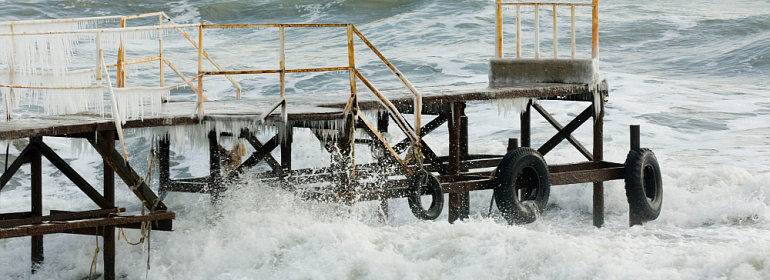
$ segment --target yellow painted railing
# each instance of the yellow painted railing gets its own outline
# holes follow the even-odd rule
[[[553,55],[554,59],[558,59],[557,7],[570,7],[571,37],[571,59],[576,58],[575,19],[575,8],[588,7],[592,9],[592,27],[591,32],[592,36],[591,45],[592,51],[591,58],[595,59],[599,57],[598,41],[599,37],[598,28],[599,24],[598,19],[598,0],[594,0],[590,3],[556,3],[534,2],[505,2],[502,0],[496,0],[495,6],[496,16],[495,49],[495,56],[501,59],[504,55],[503,42],[503,8],[507,6],[515,7],[516,13],[516,58],[521,58],[521,43],[522,39],[521,32],[521,8],[525,6],[530,6],[534,8],[534,58],[539,59],[541,55],[540,52],[540,17],[539,12],[541,7],[551,7],[553,18]]]

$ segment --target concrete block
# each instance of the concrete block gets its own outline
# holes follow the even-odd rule
[[[538,59],[492,58],[490,62],[489,81],[490,85],[516,84],[531,83],[553,83],[584,84],[595,85],[599,80],[598,61],[589,59]]]

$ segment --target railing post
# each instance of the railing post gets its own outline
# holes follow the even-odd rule
[[[576,46],[575,25],[575,6],[571,5],[571,54],[571,58],[575,60]]]
[[[495,4],[496,12],[496,20],[495,24],[496,28],[495,43],[495,51],[497,59],[503,57],[503,33],[502,10],[502,0],[496,0],[496,6]],[[518,17],[517,20],[518,22]],[[517,35],[518,37],[518,32]]]
[[[521,34],[521,6],[520,5],[516,5],[516,58],[521,58]]]
[[[15,62],[14,57],[16,53],[15,48],[16,44],[15,43],[15,35],[11,35],[11,42],[12,45],[11,50],[11,54],[9,57],[9,84],[14,86]],[[14,95],[14,89],[10,87],[9,91],[8,96],[3,99],[5,99],[6,117],[7,120],[11,120]],[[11,22],[10,27],[11,34],[15,34],[14,29],[14,24]]]
[[[592,59],[597,59],[599,56],[598,52],[599,52],[598,40],[599,38],[599,25],[598,12],[598,8],[599,0],[593,0],[592,24]]]
[[[554,2],[553,7],[553,45],[554,59],[558,59],[558,52],[557,23],[557,6]]]
[[[285,33],[285,29],[284,25],[279,25],[279,35],[280,69],[280,92],[281,98],[283,102],[281,106],[282,119],[287,123],[287,113],[285,91]]]
[[[116,79],[117,87],[120,88],[125,87],[125,67],[124,63],[126,54],[124,40],[124,35],[122,31],[120,34],[120,40],[118,52],[117,70]],[[125,17],[121,18],[120,25],[121,29],[126,27],[126,21]]]
[[[163,17],[161,14],[159,17],[159,25],[162,29],[159,29],[159,67],[160,83],[160,87],[165,87],[164,65],[163,44],[163,35],[164,29],[162,28],[163,26]]]
[[[535,39],[534,37],[535,43],[534,41],[535,53],[535,59],[539,59],[540,57],[539,33],[539,4],[534,4],[534,17],[535,15],[534,24],[534,33]]]
[[[198,115],[201,119],[204,115],[203,106],[203,69],[202,65],[203,53],[203,25],[199,25],[198,57]]]

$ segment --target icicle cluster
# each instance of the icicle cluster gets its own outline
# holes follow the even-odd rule
[[[527,108],[527,106],[531,101],[533,105],[538,102],[538,98],[531,98],[521,97],[523,98],[503,99],[496,99],[491,101],[496,103],[498,110],[498,114],[502,113],[506,117],[511,110],[514,109],[520,114],[524,113]]]
[[[164,99],[168,99],[170,96],[170,89],[166,88],[113,88],[118,108],[121,115],[121,122],[124,123],[128,120],[137,119],[143,119],[146,114],[150,115],[154,115],[160,112]]]

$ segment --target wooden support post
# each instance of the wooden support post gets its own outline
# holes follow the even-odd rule
[[[517,138],[509,138],[508,141],[507,150],[510,151],[519,148],[519,143]]]
[[[638,125],[631,125],[630,128],[630,149],[633,150],[639,149],[641,148],[640,141],[640,126]]]
[[[31,212],[33,217],[35,216],[39,217],[43,215],[42,196],[42,154],[36,149],[32,149],[30,152],[31,191]],[[32,272],[34,273],[44,260],[43,234],[36,236],[31,236],[31,252]],[[29,139],[31,144],[34,142],[42,142],[42,137],[33,137]]]
[[[292,161],[291,161],[293,136],[293,126],[291,123],[287,123],[285,127],[286,130],[283,139],[281,142],[281,165],[283,174],[286,175],[292,170]]]
[[[640,149],[640,125],[630,125],[630,150],[636,150]],[[629,226],[631,227],[635,225],[643,225],[643,220],[635,216],[629,210]]]
[[[389,113],[385,112],[378,112],[377,125],[377,130],[381,133],[388,133],[389,122],[390,118]],[[388,215],[389,207],[389,202],[387,198],[381,198],[380,201],[378,214],[380,222],[387,223],[389,218],[389,213]],[[381,167],[387,166],[388,151],[383,149],[381,157],[377,160]],[[383,168],[380,172],[385,172]]]
[[[593,106],[599,106],[599,110],[593,110],[599,113],[594,116],[593,154],[594,158],[594,162],[599,162],[603,161],[603,127],[604,105],[604,97],[598,99],[598,103],[594,102]],[[604,223],[604,186],[603,182],[594,182],[593,191],[593,223],[595,227],[602,227]]]
[[[468,117],[464,115],[460,117],[460,156],[461,160],[469,158],[469,154],[468,145],[469,145],[468,138]],[[461,171],[467,171],[467,168],[461,168],[460,172]]]
[[[521,147],[531,147],[531,104],[528,103],[524,112],[520,115],[521,125]]]
[[[461,118],[464,114],[465,104],[460,102],[452,103],[451,114],[448,125],[449,135],[449,153],[448,174],[459,174],[460,170],[461,156],[461,133],[462,127],[461,122]],[[459,193],[449,193],[449,222],[452,223],[459,219],[467,219],[469,215],[469,192],[463,192]]]
[[[115,267],[115,247],[116,243],[115,236],[115,226],[106,226],[103,231],[103,248],[104,274],[103,276],[105,280],[111,280],[116,278]],[[111,166],[105,161],[103,161],[103,172],[104,188],[103,197],[109,202],[114,205],[115,195],[114,183],[115,181],[115,173]],[[115,132],[110,131],[105,133],[105,139],[107,146],[114,149],[115,143]]]
[[[210,160],[210,169],[209,186],[208,190],[212,197],[212,201],[216,202],[220,199],[223,191],[221,169],[221,160],[219,148],[218,137],[216,130],[211,130],[208,135],[209,144]]]
[[[171,183],[170,176],[170,144],[169,135],[166,135],[165,138],[161,138],[158,143],[158,151],[159,187],[159,195],[162,199],[166,196]]]

